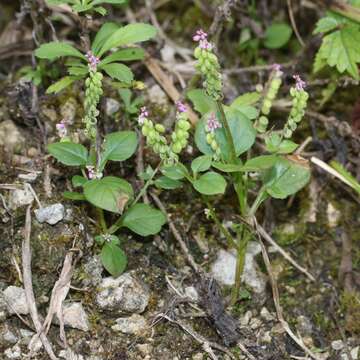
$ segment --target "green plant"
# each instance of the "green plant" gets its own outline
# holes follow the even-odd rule
[[[161,124],[153,124],[148,118],[148,113],[144,108],[139,120],[144,135],[149,136],[149,123],[151,123],[150,129],[157,129],[162,135],[155,135],[156,131],[150,136],[158,141],[146,143],[162,156],[163,162],[161,169],[162,174],[157,185],[166,189],[173,189],[181,186],[184,179],[188,181],[196,191],[200,193],[207,207],[206,213],[209,218],[213,219],[225,236],[230,246],[237,250],[236,284],[234,288],[232,300],[237,301],[247,245],[253,235],[254,217],[261,204],[269,197],[283,199],[297,192],[309,181],[310,173],[307,161],[296,155],[289,155],[298,147],[291,139],[293,133],[304,116],[308,95],[304,88],[305,84],[299,76],[295,76],[296,84],[290,91],[293,105],[289,116],[283,128],[278,130],[268,129],[270,109],[281,85],[282,72],[279,66],[275,65],[268,82],[261,91],[243,94],[228,105],[223,105],[222,80],[219,62],[213,51],[213,45],[207,41],[207,34],[199,29],[194,38],[199,44],[194,53],[198,61],[196,67],[204,79],[203,89],[194,89],[187,93],[195,108],[202,116],[196,127],[195,142],[202,155],[192,160],[190,169],[178,160],[178,155],[185,146],[188,138],[188,128],[183,121],[187,118],[187,108],[179,102],[175,130],[170,136],[172,142],[169,144],[164,134],[165,130]],[[224,194],[229,183],[233,186],[238,202],[240,223],[235,226],[236,232],[235,238],[221,223],[211,202],[210,196]],[[264,143],[267,154],[253,157],[251,151],[257,136]],[[173,157],[169,149],[176,150],[177,157]],[[174,141],[180,141],[181,147],[174,146]],[[250,194],[255,191],[256,197]]]
[[[107,13],[105,8],[101,5],[107,4],[118,5],[123,5],[128,3],[128,0],[45,0],[50,5],[57,5],[66,4],[71,6],[72,10],[77,13],[88,12],[94,11],[102,15],[104,15]]]
[[[94,239],[102,246],[101,257],[104,267],[114,276],[118,275],[126,268],[126,256],[121,248],[120,238],[114,234],[121,228],[127,228],[139,235],[146,236],[159,232],[166,219],[163,213],[146,204],[138,203],[145,189],[136,196],[130,183],[124,179],[113,176],[103,176],[108,161],[124,161],[130,158],[136,150],[138,140],[135,131],[120,131],[107,134],[102,141],[97,129],[97,120],[99,113],[97,106],[103,93],[102,82],[104,74],[129,86],[134,78],[132,70],[118,61],[129,61],[143,58],[144,52],[141,48],[128,48],[117,50],[107,56],[103,56],[112,49],[147,40],[154,36],[156,32],[152,25],[142,24],[133,24],[122,27],[112,23],[105,23],[96,35],[91,46],[91,50],[85,55],[75,48],[65,42],[54,42],[42,45],[34,53],[39,58],[52,60],[62,57],[68,57],[67,63],[69,75],[49,87],[48,92],[58,92],[76,80],[85,79],[85,96],[84,103],[85,115],[83,120],[85,127],[84,131],[90,142],[89,149],[81,144],[72,142],[66,123],[62,122],[56,125],[61,141],[48,145],[48,152],[64,165],[79,168],[82,174],[73,176],[72,181],[73,187],[80,188],[81,192],[65,192],[64,196],[69,199],[76,200],[86,200],[97,209],[101,234]],[[117,214],[119,218],[109,228],[105,220],[104,210]],[[157,171],[150,176],[150,181]]]
[[[339,73],[347,73],[355,79],[359,80],[360,49],[358,45],[360,41],[360,2],[357,0],[350,1],[353,7],[348,10],[336,10],[330,11],[321,19],[317,23],[313,34],[323,34],[322,43],[317,53],[314,63],[314,72],[318,72],[326,66],[335,67]],[[343,6],[344,9],[348,7]]]

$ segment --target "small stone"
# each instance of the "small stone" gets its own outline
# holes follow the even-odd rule
[[[136,346],[137,350],[145,357],[145,356],[149,356],[151,353],[153,348],[151,344],[139,344],[137,345]]]
[[[60,108],[60,113],[64,122],[68,124],[73,124],[76,116],[76,112],[77,104],[76,100],[73,98],[69,98]]]
[[[20,359],[22,355],[21,350],[19,346],[20,345],[16,345],[11,348],[6,349],[4,353],[7,359]]]
[[[76,354],[76,353],[69,348],[69,349],[60,351],[58,356],[63,359],[68,360],[84,360],[84,357],[81,355]]]
[[[30,147],[27,152],[27,155],[32,158],[36,157],[40,154],[39,153],[38,149],[34,148],[35,147]]]
[[[154,84],[149,90],[148,95],[152,102],[158,105],[162,106],[166,106],[168,102],[168,97],[158,84]]]
[[[77,329],[84,331],[89,331],[90,327],[88,317],[81,303],[70,303],[63,305],[63,311],[64,325],[72,328]],[[58,323],[58,319],[56,319],[56,323]]]
[[[17,313],[23,315],[27,315],[29,312],[29,310],[26,298],[25,291],[23,288],[14,286],[8,286],[3,292],[4,297],[5,297],[8,310],[9,314],[11,315]]]
[[[186,296],[192,300],[190,301],[197,302],[199,298],[199,296],[197,291],[194,286],[189,286],[184,289],[184,291]]]
[[[119,318],[116,320],[116,324],[111,327],[114,331],[119,331],[126,334],[130,334],[139,335],[143,333],[148,329],[148,325],[146,319],[142,316],[137,314],[133,314],[132,316],[124,318]]]
[[[311,336],[313,332],[313,326],[310,320],[306,317],[302,315],[301,315],[297,317],[297,323],[296,327],[297,329],[303,337],[311,337]]]
[[[252,318],[250,322],[250,328],[254,330],[258,329],[262,324],[261,320],[257,318]]]
[[[4,327],[0,332],[0,340],[2,340],[6,343],[11,344],[15,344],[18,342],[19,338],[12,332],[7,324],[6,323]]]
[[[102,279],[103,266],[101,262],[101,260],[99,256],[93,256],[85,263],[83,268],[85,275],[85,277],[82,282],[84,286],[88,286],[90,285],[97,286],[101,283]]]
[[[270,332],[271,331],[266,331],[261,337],[260,341],[263,343],[270,344],[272,342],[272,338]]]
[[[29,173],[24,174],[20,174],[19,173],[18,178],[26,182],[32,183],[32,182],[36,181],[37,177],[38,177],[38,173],[36,172],[31,172]]]
[[[38,222],[42,223],[46,222],[50,225],[54,225],[60,221],[64,218],[65,212],[64,206],[60,203],[56,203],[56,204],[41,208],[35,210],[35,216]]]
[[[332,228],[336,227],[339,223],[341,216],[341,212],[337,209],[334,206],[331,202],[329,202],[327,208],[327,218],[329,227]]]
[[[353,360],[358,360],[359,356],[359,351],[360,347],[358,345],[357,347],[353,348],[350,352],[352,359]],[[342,353],[341,356],[341,360],[349,360],[349,358],[347,354],[348,353]]]
[[[274,321],[274,316],[270,313],[266,307],[263,307],[260,312],[260,316],[266,321],[271,322],[269,321]]]
[[[164,46],[160,51],[161,57],[163,61],[163,62],[169,64],[169,63],[176,64],[175,57],[176,52],[173,46],[168,45],[164,45]]]
[[[44,107],[40,109],[42,113],[49,121],[50,119],[50,122],[55,123],[57,122],[57,111],[56,113],[55,109],[48,107]]]
[[[240,325],[243,326],[247,326],[249,324],[250,320],[252,317],[252,313],[249,309],[240,320]]]
[[[9,205],[11,209],[15,210],[20,207],[23,206],[28,205],[32,203],[34,199],[34,197],[31,191],[26,187],[23,189],[17,189],[13,191],[11,191],[9,201]]]
[[[338,351],[342,349],[343,349],[344,345],[343,341],[341,340],[334,340],[333,342],[332,340],[331,346],[333,350]]]
[[[120,108],[120,103],[116,100],[111,98],[107,98],[106,101],[106,112],[107,116],[111,116],[115,114]]]
[[[0,123],[0,147],[4,147],[6,151],[19,153],[25,145],[25,139],[16,126],[12,120],[6,120]]]
[[[19,332],[20,330],[20,334],[22,338],[28,338],[33,336],[34,334],[34,332],[27,329],[20,329]]]
[[[117,278],[110,277],[104,278],[99,286],[100,290],[96,297],[96,302],[101,309],[121,314],[126,313],[142,313],[148,305],[149,299],[149,292],[146,286],[129,273],[125,273]]]
[[[198,354],[194,354],[192,357],[192,360],[204,360],[204,355],[201,353],[196,353]]]
[[[278,335],[285,333],[285,330],[283,326],[281,326],[283,325],[279,323],[275,325],[274,325],[271,330],[271,334]]]

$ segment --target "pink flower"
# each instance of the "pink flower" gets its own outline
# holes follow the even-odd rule
[[[60,123],[56,124],[56,129],[58,132],[58,134],[60,138],[64,138],[67,134],[67,130],[66,125],[63,119]]]
[[[88,172],[88,177],[89,179],[93,179],[96,178],[96,174],[94,168],[94,166],[89,166],[91,165],[87,166],[86,167],[86,168]]]
[[[140,112],[138,119],[139,124],[141,125],[143,124],[145,119],[149,116],[149,113],[146,107],[144,106],[145,107],[141,107]]]
[[[299,75],[294,75],[293,78],[294,78],[296,82],[295,87],[297,91],[303,91],[306,86],[306,85],[305,81],[302,80]]]
[[[199,29],[199,31],[198,29],[193,37],[193,41],[197,42],[207,40],[207,38],[208,34],[206,33],[201,29]]]
[[[96,70],[98,63],[99,65],[100,59],[94,55],[91,51],[88,51],[86,55],[85,55],[88,60],[89,65],[92,70]]]
[[[216,129],[221,128],[221,124],[220,123],[217,119],[215,113],[212,113],[209,117],[207,121],[207,131],[210,132],[214,132]]]
[[[181,113],[186,112],[187,110],[187,109],[186,105],[179,100],[180,101],[176,101],[177,111]]]

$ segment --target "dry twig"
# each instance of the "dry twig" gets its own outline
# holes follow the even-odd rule
[[[27,301],[29,308],[30,315],[36,329],[40,334],[40,339],[45,349],[49,356],[53,360],[57,360],[57,358],[53,351],[50,343],[45,334],[41,332],[42,327],[37,309],[36,304],[32,283],[31,260],[30,235],[31,237],[31,204],[27,209],[26,214],[24,239],[22,245],[22,261],[23,271],[24,287]],[[32,343],[34,342],[30,342],[29,347]]]

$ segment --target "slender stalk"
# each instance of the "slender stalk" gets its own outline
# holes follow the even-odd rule
[[[147,189],[152,183],[155,176],[159,170],[162,164],[162,160],[158,165],[153,172],[151,176],[146,182],[137,196],[134,200],[134,201],[130,203],[129,207],[134,206],[145,193]],[[111,234],[115,233],[122,226],[123,216],[125,213],[120,216],[120,218],[108,229],[108,233]]]
[[[242,233],[242,235],[239,239],[238,243],[237,258],[236,266],[235,283],[233,289],[232,287],[231,303],[229,304],[233,305],[235,304],[238,298],[238,296],[241,284],[241,278],[242,276],[245,263],[245,258],[246,254],[247,246],[252,234],[251,233],[249,229],[248,229],[244,226]]]
[[[249,211],[248,216],[250,217],[254,216],[257,210],[261,204],[268,196],[266,192],[263,188],[261,188]]]
[[[103,233],[107,233],[107,225],[105,220],[104,213],[103,209],[96,207],[97,212],[100,226]]]

